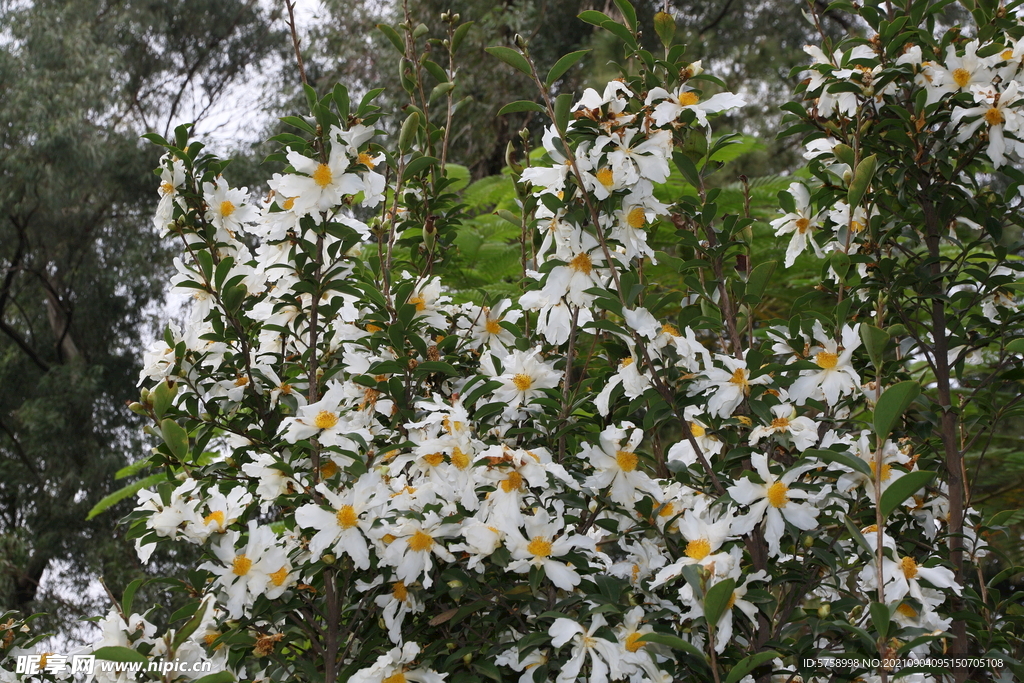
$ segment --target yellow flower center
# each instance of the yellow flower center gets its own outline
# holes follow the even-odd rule
[[[392,585],[392,593],[393,597],[401,602],[406,602],[408,598],[408,592],[404,582],[399,581]]]
[[[223,217],[228,217],[235,212],[236,208],[234,204],[231,201],[225,200],[221,202],[219,209]]]
[[[165,181],[161,183],[160,188],[161,192],[166,195],[174,192],[175,188],[170,182]]]
[[[370,169],[374,168],[375,164],[372,157],[369,153],[365,152],[360,152],[358,155],[358,163],[364,165]]]
[[[670,324],[664,324],[661,329],[662,333],[668,334],[673,337],[681,336],[679,330],[674,326]]]
[[[687,91],[680,94],[678,98],[678,101],[681,106],[692,106],[698,103],[700,97],[695,92]]]
[[[385,534],[381,539],[385,545],[389,545],[396,540],[395,536],[391,534]]]
[[[358,517],[352,505],[344,505],[336,511],[336,519],[339,525],[344,529],[348,529],[356,526],[358,522]]]
[[[643,634],[636,632],[631,632],[626,638],[624,646],[627,651],[632,652],[636,652],[643,647],[647,643],[638,642],[643,636]]]
[[[410,298],[408,303],[415,305],[417,312],[421,312],[425,310],[426,306],[425,301],[422,295],[417,295]]]
[[[599,170],[596,174],[596,178],[601,184],[607,188],[611,188],[614,182],[612,169],[605,167]]]
[[[424,456],[423,459],[431,466],[435,467],[442,463],[444,458],[443,453],[438,452]]]
[[[235,386],[241,387],[247,385],[249,381],[247,377],[243,376],[239,376],[234,382]]]
[[[382,329],[381,327],[371,324],[367,324],[366,327],[366,331],[372,334],[381,331]]]
[[[616,452],[616,461],[619,467],[625,472],[630,472],[636,469],[638,462],[638,456],[634,453],[627,451],[620,450]]]
[[[887,463],[883,463],[881,471],[880,481],[886,481],[890,478],[891,474],[891,465]],[[876,476],[876,469],[877,465],[875,461],[869,461],[869,466],[873,477]]]
[[[322,188],[327,186],[333,181],[333,174],[329,166],[325,164],[319,164],[312,175],[312,177],[316,184]]]
[[[856,220],[852,220],[850,224],[850,229],[855,233],[859,233],[864,230],[864,225],[860,222]]]
[[[816,354],[815,359],[816,364],[823,369],[831,369],[835,368],[838,362],[838,355],[827,351],[823,351]]]
[[[520,490],[523,485],[523,477],[518,471],[511,471],[507,478],[500,483],[501,487],[506,493],[510,493],[515,490]]]
[[[270,574],[269,576],[273,585],[280,587],[286,580],[290,571],[284,566],[278,570]]]
[[[788,431],[790,422],[789,418],[776,418],[772,420],[771,426],[772,428],[783,432]]]
[[[497,335],[501,333],[502,329],[501,325],[499,320],[488,319],[485,324],[485,328],[488,333],[493,335]]]
[[[549,557],[552,551],[552,543],[541,537],[534,537],[527,546],[528,553],[529,552],[536,557]]]
[[[212,512],[204,518],[204,525],[209,526],[211,522],[215,522],[219,528],[224,525],[225,517],[225,512],[218,510]]]
[[[727,604],[727,610],[731,610],[734,606],[736,602],[737,597],[735,590],[731,595],[729,600]]]
[[[434,541],[432,537],[421,530],[420,530],[407,539],[407,544],[411,550],[420,552],[424,551],[428,551],[432,548]]]
[[[290,197],[292,198],[287,198],[283,204],[282,208],[287,211],[292,209],[294,205],[296,197]]]
[[[952,74],[953,79],[957,86],[961,88],[965,87],[971,81],[971,73],[966,69],[961,67],[954,70]]]
[[[456,446],[451,457],[451,461],[454,466],[460,470],[466,469],[470,464],[470,460],[469,456]]]
[[[646,215],[644,209],[638,206],[630,210],[627,216],[627,222],[630,227],[636,229],[642,228],[646,222]]]
[[[593,267],[593,263],[590,255],[585,252],[581,252],[570,261],[569,265],[572,270],[577,272],[581,272],[585,274],[590,274]]]
[[[777,481],[769,486],[767,490],[766,496],[771,506],[777,508],[783,508],[789,501],[787,485],[780,481]]]
[[[252,565],[252,561],[243,554],[240,554],[235,557],[232,563],[232,570],[235,575],[244,576],[248,573]]]
[[[662,506],[659,512],[659,516],[664,517],[672,516],[675,512],[674,507],[674,503],[670,502]]]
[[[1013,55],[1013,51],[1010,47],[1000,53],[1000,58],[1003,60],[1007,60],[1011,59]]]
[[[698,562],[702,560],[710,554],[711,548],[709,541],[703,538],[689,541],[686,547],[685,552],[686,556]]]
[[[901,560],[901,568],[904,575],[907,580],[914,579],[918,574],[918,565],[914,559],[910,557],[903,557]]]
[[[989,126],[994,126],[1003,124],[1005,122],[1005,118],[1001,110],[997,107],[990,107],[985,114],[985,119]]]
[[[526,374],[521,373],[514,375],[512,381],[517,390],[524,392],[530,389],[533,381],[531,377]]]
[[[322,430],[326,429],[330,429],[336,426],[338,422],[338,416],[332,412],[321,410],[316,416],[314,422],[316,427]]]
[[[749,383],[747,380],[747,371],[743,368],[737,368],[732,374],[729,380],[730,383],[740,386],[745,392],[749,391]]]
[[[400,672],[383,679],[381,683],[407,683],[407,679],[404,674],[404,673]]]
[[[330,479],[337,473],[339,468],[335,462],[330,459],[321,465],[319,470],[321,479]]]
[[[905,617],[913,619],[917,617],[918,613],[916,609],[912,606],[906,603],[902,603],[897,609],[896,611]]]
[[[628,357],[623,359],[620,363],[621,367],[625,368],[633,364],[634,360],[630,357]]]

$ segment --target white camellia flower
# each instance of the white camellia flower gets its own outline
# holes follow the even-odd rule
[[[808,399],[823,400],[830,406],[836,405],[842,397],[855,393],[861,385],[861,379],[851,363],[853,352],[860,346],[859,323],[853,326],[844,325],[841,332],[841,345],[825,333],[820,323],[816,321],[813,329],[814,337],[820,344],[810,349],[810,356],[820,370],[804,370],[789,389],[789,396],[796,405],[803,405]]]
[[[557,517],[553,520],[545,509],[539,507],[533,515],[524,517],[525,535],[518,530],[507,535],[505,542],[514,560],[505,569],[519,573],[527,573],[532,566],[542,568],[553,585],[563,590],[570,591],[581,582],[581,578],[569,563],[554,559],[563,556],[575,548],[586,547],[593,548],[593,542],[590,538],[569,533],[562,533],[563,521]]]
[[[691,396],[713,389],[713,393],[707,403],[707,411],[709,415],[724,418],[731,417],[736,408],[750,395],[750,385],[761,385],[770,383],[771,379],[766,373],[752,380],[745,361],[721,354],[715,354],[715,360],[726,366],[726,369],[712,366],[707,368],[702,374],[702,378],[690,390]]]
[[[643,432],[629,422],[623,422],[620,427],[610,426],[601,432],[599,445],[595,447],[588,444],[584,445],[580,456],[591,463],[595,470],[584,482],[584,486],[596,491],[609,488],[609,499],[632,510],[643,493],[649,495],[657,502],[662,494],[661,487],[639,468],[639,457],[634,451],[643,438]],[[632,429],[625,444],[628,431]]]
[[[706,511],[700,515],[691,510],[687,510],[678,523],[678,529],[687,543],[683,551],[684,556],[660,570],[651,584],[652,589],[665,584],[681,575],[684,568],[691,565],[699,565],[705,568],[713,575],[725,576],[732,570],[733,562],[728,552],[717,552],[726,540],[733,536],[734,515],[730,508],[721,513],[717,519]]]
[[[539,359],[540,348],[527,351],[514,351],[503,359],[504,373],[495,378],[503,385],[494,391],[493,397],[495,401],[506,404],[506,412],[514,412],[521,406],[529,403],[531,399],[545,395],[542,390],[557,387],[562,377],[561,373],[553,369],[553,365]]]
[[[818,423],[805,416],[796,417],[796,410],[789,404],[784,403],[771,407],[771,413],[775,416],[769,425],[760,425],[752,430],[749,440],[749,445],[755,445],[765,438],[772,435],[784,435],[791,439],[795,447],[801,452],[815,445],[818,440]]]
[[[684,111],[693,111],[700,126],[708,127],[707,114],[715,113],[743,106],[747,103],[742,97],[728,92],[718,93],[704,102],[700,102],[700,94],[684,83],[671,93],[660,87],[652,88],[644,103],[648,106],[658,101],[652,115],[656,126],[662,126],[676,122]]]
[[[356,174],[346,172],[350,162],[343,145],[336,144],[332,147],[326,163],[312,159],[293,151],[288,152],[287,160],[297,173],[284,175],[271,182],[270,186],[276,193],[293,201],[291,209],[299,215],[312,215],[317,221],[321,221],[321,214],[332,210],[339,205],[344,196],[356,194],[363,190],[364,185],[361,178]]]
[[[562,618],[556,619],[549,628],[548,632],[552,639],[552,646],[557,649],[572,640],[573,647],[570,659],[564,664],[556,679],[557,683],[575,683],[584,664],[589,658],[590,666],[589,679],[590,683],[606,683],[610,680],[619,679],[623,674],[622,649],[618,642],[613,642],[595,635],[596,631],[608,624],[602,614],[595,614],[588,630],[572,619]]]
[[[255,597],[263,593],[272,580],[270,574],[276,571],[280,571],[280,567],[269,568],[262,560],[274,544],[275,536],[268,526],[260,526],[253,520],[248,523],[248,539],[245,546],[240,552],[235,550],[240,536],[237,531],[229,530],[219,537],[218,541],[209,547],[221,564],[210,562],[205,563],[199,568],[211,571],[215,576],[214,586],[223,590],[227,598],[224,603],[231,618],[236,619],[242,616],[244,609],[251,604]],[[286,571],[285,576],[286,580],[290,572]]]
[[[802,530],[811,530],[817,525],[816,518],[820,511],[808,504],[797,502],[793,499],[808,498],[808,492],[790,487],[806,470],[817,468],[817,463],[806,464],[789,470],[780,477],[770,472],[766,453],[754,452],[750,460],[764,483],[756,483],[747,478],[739,479],[735,485],[728,487],[729,494],[738,504],[750,506],[749,512],[734,521],[733,534],[744,535],[751,531],[767,517],[765,536],[771,556],[780,555],[780,541],[785,529],[785,520]]]
[[[1005,133],[1019,133],[1021,125],[1021,118],[1014,106],[1022,95],[1017,81],[1010,81],[1001,93],[991,87],[974,89],[974,96],[978,106],[955,109],[951,117],[952,123],[961,125],[956,140],[963,142],[976,136],[979,128],[984,125],[988,133],[988,144],[986,152],[994,167],[998,168],[1006,162],[1006,152],[1014,149],[1017,143],[1006,139]],[[965,119],[971,121],[963,126]]]
[[[431,572],[433,565],[432,555],[446,562],[454,562],[455,558],[437,539],[454,535],[456,531],[452,524],[442,524],[442,518],[434,511],[425,515],[422,521],[411,517],[400,518],[396,525],[388,530],[388,534],[394,538],[386,546],[381,558],[382,563],[394,567],[397,578],[407,584],[420,580],[424,588],[429,588],[433,583]]]
[[[356,568],[366,570],[369,566],[369,549],[365,536],[372,523],[372,518],[361,516],[368,510],[378,504],[377,498],[385,491],[379,473],[367,471],[351,487],[339,494],[332,491],[322,482],[315,488],[324,498],[330,509],[314,504],[306,504],[295,511],[296,522],[300,527],[315,529],[317,532],[310,541],[309,550],[316,558],[329,548],[336,554],[349,554]]]
[[[203,190],[208,207],[205,216],[218,230],[218,239],[223,239],[220,234],[220,230],[232,237],[246,225],[257,220],[260,214],[257,208],[246,203],[248,196],[247,189],[230,188],[221,178],[216,184],[210,183],[204,183]]]
[[[396,647],[379,657],[374,664],[357,671],[348,678],[348,683],[401,683],[405,681],[411,681],[415,683],[443,683],[448,674],[440,674],[433,670],[421,667],[415,667],[414,663],[420,651],[420,647],[417,643],[409,641],[400,648]]]
[[[789,193],[793,196],[795,204],[795,211],[788,213],[781,217],[773,220],[770,224],[775,231],[776,237],[792,233],[792,237],[787,248],[784,266],[788,267],[792,266],[796,259],[806,248],[809,243],[818,257],[823,257],[822,251],[813,238],[813,231],[820,227],[819,214],[813,213],[810,204],[810,195],[805,185],[794,181],[789,188]]]

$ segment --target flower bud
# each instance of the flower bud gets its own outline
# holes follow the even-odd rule
[[[822,619],[826,618],[830,613],[830,603],[823,603],[817,610],[818,617]]]
[[[462,658],[463,663],[468,666],[473,661],[473,657],[471,653],[466,653]]]
[[[336,561],[336,556],[332,554],[325,554],[320,558],[325,564],[329,565],[333,565]]]
[[[527,41],[522,35],[517,33],[514,37],[513,41],[516,47],[524,51],[527,49]]]

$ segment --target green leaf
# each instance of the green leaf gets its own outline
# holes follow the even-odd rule
[[[736,583],[734,579],[729,578],[719,582],[710,588],[705,596],[704,607],[705,617],[709,625],[713,626],[716,625],[723,615],[734,593]]]
[[[586,10],[578,15],[578,18],[585,22],[592,24],[599,27],[603,26],[604,23],[613,21],[609,16],[601,12],[594,10]]]
[[[315,135],[315,128],[301,117],[293,116],[286,116],[279,119],[284,123],[309,133]]]
[[[140,653],[127,647],[115,646],[108,646],[94,650],[93,655],[98,659],[120,662],[137,662],[144,663],[148,662],[148,658]]]
[[[413,160],[406,166],[402,177],[404,183],[424,170],[439,163],[439,160],[433,157],[422,156]]]
[[[753,670],[765,663],[781,656],[778,652],[772,651],[767,651],[747,656],[734,666],[730,671],[724,683],[737,683]]]
[[[926,485],[936,476],[936,472],[922,471],[908,473],[892,482],[880,498],[879,506],[883,519],[887,518],[890,513],[917,491]]]
[[[829,450],[809,449],[802,454],[806,457],[814,457],[827,462],[841,464],[870,477],[871,471],[869,464],[861,458],[852,455],[847,452],[841,452]]]
[[[118,480],[133,476],[150,466],[150,461],[147,459],[143,459],[138,461],[118,470],[114,476],[115,480]]]
[[[627,0],[614,0],[615,4],[625,19],[628,25],[634,33],[637,31],[637,16],[634,6]]]
[[[140,578],[131,582],[125,590],[122,597],[121,608],[125,615],[129,615],[133,612],[131,609],[135,594],[140,587],[150,580],[146,578]]]
[[[89,520],[100,514],[122,500],[134,495],[140,490],[158,483],[166,478],[164,474],[155,474],[128,485],[106,496],[98,502],[88,513],[86,519]]]
[[[498,46],[485,48],[485,51],[528,76],[533,75],[528,61],[517,51],[508,47]]]
[[[209,674],[193,681],[192,683],[233,683],[237,680],[231,672],[227,671],[222,671],[217,673]]]
[[[865,158],[857,165],[848,193],[848,203],[852,211],[859,206],[861,201],[869,186],[875,172],[877,161],[876,155],[872,155]]]
[[[173,420],[169,418],[165,418],[160,424],[161,434],[165,442],[173,454],[180,460],[184,460],[188,454],[189,442],[188,435],[185,429]]]
[[[904,381],[888,387],[877,401],[874,412],[874,422],[875,432],[878,438],[883,440],[889,437],[894,427],[911,404],[921,392],[921,385],[915,381]]]
[[[503,116],[508,114],[527,111],[546,112],[546,108],[536,102],[524,100],[508,103],[498,111],[498,116]]]
[[[988,521],[985,526],[992,527],[1004,526],[1011,522],[1012,518],[1020,512],[1020,510],[1004,510],[994,514]]]
[[[672,157],[677,167],[685,178],[693,187],[697,188],[701,186],[701,179],[696,167],[691,159],[681,152],[673,152]]]
[[[545,85],[549,87],[555,83],[566,71],[582,59],[591,49],[585,49],[567,54],[560,58],[550,70],[545,81]]]
[[[704,653],[692,644],[676,636],[668,634],[654,632],[650,632],[643,635],[637,642],[640,643],[654,643],[664,645],[687,653],[703,661],[707,661]]]
[[[200,602],[195,612],[185,625],[181,629],[177,631],[172,642],[175,650],[190,636],[196,631],[201,624],[206,613],[206,600]]]
[[[568,126],[570,114],[570,109],[573,97],[571,93],[561,93],[555,100],[553,107],[555,115],[555,121],[557,128],[560,132],[564,132]]]
[[[876,368],[881,367],[882,363],[883,354],[890,338],[887,332],[873,325],[862,323],[860,326],[860,335],[866,350],[872,362]]]
[[[849,517],[844,515],[844,523],[854,540],[863,549],[869,553],[875,552],[865,538],[863,533],[857,528]]]
[[[348,91],[346,87],[340,83],[335,86],[333,93],[333,99],[340,116],[343,121],[348,118],[350,111],[350,100]]]
[[[405,45],[404,41],[395,29],[389,25],[381,23],[377,25],[377,28],[385,35],[400,54],[405,54]]]
[[[151,394],[155,414],[158,419],[162,419],[177,393],[178,389],[177,383],[171,383],[165,379],[158,384],[154,389]]]
[[[876,631],[881,639],[887,638],[891,617],[891,613],[888,606],[879,602],[871,602],[870,609],[871,619]]]
[[[838,160],[843,163],[848,164],[852,170],[855,166],[855,152],[850,146],[843,144],[838,144],[833,149],[833,153]]]
[[[1024,338],[1020,338],[1009,341],[1006,345],[1006,351],[1012,353],[1024,353]]]
[[[459,26],[455,31],[452,39],[451,50],[453,54],[458,51],[466,35],[471,27],[476,22],[470,21]]]
[[[676,30],[676,24],[674,18],[671,14],[658,11],[654,17],[654,26],[657,34],[663,45],[667,48],[671,46]]]
[[[419,127],[419,113],[413,110],[409,115],[404,122],[400,130],[398,145],[400,151],[406,152],[411,148]]]
[[[768,284],[777,266],[777,261],[772,260],[761,263],[754,267],[751,271],[747,279],[747,284],[745,295],[749,303],[757,304],[761,301]]]

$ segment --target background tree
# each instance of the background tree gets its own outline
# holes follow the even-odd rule
[[[39,0],[32,3],[0,3],[0,24],[6,28],[0,50],[0,295],[0,537],[0,603],[24,612],[44,609],[71,622],[89,612],[80,602],[92,577],[103,574],[112,585],[122,585],[142,571],[129,544],[110,533],[116,516],[85,521],[89,508],[118,485],[114,473],[143,454],[145,445],[124,403],[134,395],[139,362],[135,349],[154,332],[171,270],[170,256],[151,227],[153,198],[151,179],[157,156],[138,136],[150,129],[165,130],[173,121],[202,119],[220,95],[282,42],[271,28],[266,12],[255,2],[121,2]],[[38,589],[45,570],[59,566],[75,590],[42,596]]]

